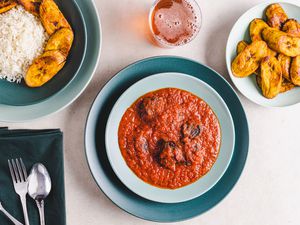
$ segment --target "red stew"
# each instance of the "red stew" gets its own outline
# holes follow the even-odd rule
[[[221,139],[221,134],[219,122],[213,111],[206,102],[194,95],[186,91],[174,88],[165,88],[152,92],[148,93],[138,99],[124,114],[120,123],[118,133],[119,145],[123,156],[127,164],[130,168],[139,178],[152,185],[163,188],[174,189],[182,187],[191,183],[197,180],[204,175],[211,169],[217,158],[219,152]]]

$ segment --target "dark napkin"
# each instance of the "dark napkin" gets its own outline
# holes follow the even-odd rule
[[[15,193],[7,162],[8,159],[22,158],[29,174],[31,168],[35,163],[39,162],[44,164],[48,170],[51,177],[52,185],[51,191],[45,202],[45,217],[46,225],[66,225],[65,204],[64,179],[63,154],[63,136],[61,131],[56,129],[48,130],[10,130],[6,128],[0,128],[0,200],[5,209],[17,219],[24,224],[23,213],[21,203],[17,194]],[[30,225],[39,225],[39,214],[34,200],[27,196],[27,203]],[[0,225],[12,224],[0,211]]]

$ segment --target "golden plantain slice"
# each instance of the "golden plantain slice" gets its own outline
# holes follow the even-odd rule
[[[262,93],[265,97],[270,99],[275,97],[276,96],[280,93],[282,78],[282,71],[281,66],[277,59],[275,57],[271,57],[267,56],[262,60],[261,65],[261,74],[260,72],[261,80],[261,85]]]
[[[282,75],[285,79],[290,80],[290,69],[291,61],[291,57],[287,56],[283,54],[279,54],[277,58],[279,62],[281,65],[282,71]]]
[[[288,18],[288,17],[283,9],[280,5],[281,4],[275,3],[277,4],[272,4],[267,7],[266,12],[267,22],[269,25],[270,26],[277,29],[281,29],[282,26]]]
[[[283,93],[288,91],[294,88],[296,86],[289,81],[284,78],[283,77],[281,84],[280,93]],[[258,75],[256,75],[256,79],[257,85],[261,90],[262,88],[262,78]]]
[[[248,45],[248,43],[244,41],[240,41],[237,46],[236,53],[237,51],[237,55],[245,49]],[[259,74],[259,68],[253,73],[255,74]],[[269,48],[267,49],[271,51],[273,51],[269,49]]]
[[[282,80],[281,86],[280,93],[283,93],[288,91],[294,88],[296,86],[288,80],[284,78]]]
[[[285,55],[293,57],[300,55],[300,38],[294,37],[291,36],[284,32],[278,30],[274,28],[265,28],[262,33],[263,37],[263,38],[271,49],[279,53],[283,53]]]
[[[8,11],[16,6],[17,4],[15,0],[0,0],[0,14]]]
[[[300,56],[298,56],[292,59],[292,61],[290,71],[290,76],[292,83],[298,86],[300,86]]]
[[[277,52],[275,51],[274,51],[268,47],[267,50],[267,56],[271,56],[276,57],[277,56]]]
[[[73,31],[71,29],[67,28],[62,28],[54,33],[49,39],[46,45],[45,50],[46,51],[55,50],[59,50],[66,58],[72,46],[72,45],[74,37]]]
[[[27,11],[31,13],[36,16],[40,15],[39,14],[39,8],[42,1],[43,0],[18,0],[18,1],[25,9]]]
[[[47,51],[43,53],[40,57],[36,58],[32,64],[29,68],[26,74],[25,79],[26,84],[30,87],[39,87],[43,85],[51,79],[61,70],[65,63],[66,58],[65,57],[60,51],[56,50],[52,51]]]
[[[296,21],[298,20],[292,19],[288,19],[284,24],[282,30],[283,31],[287,33],[291,36],[296,37],[300,37],[300,24]]]
[[[240,41],[237,46],[236,51],[237,55],[241,52],[249,45],[248,43],[244,41]],[[270,56],[277,56],[277,52],[274,51],[269,48],[267,48],[267,55]]]
[[[252,20],[250,24],[250,28],[249,28],[251,40],[253,41],[262,40],[262,36],[261,34],[264,28],[269,27],[268,24],[261,19],[257,19],[257,18],[253,20]]]
[[[248,43],[244,41],[239,41],[241,42],[238,42],[236,50],[237,55],[245,49],[248,45]]]
[[[261,81],[261,76],[260,75],[256,75],[256,80],[257,86],[261,89],[262,87],[261,84],[262,86]]]
[[[40,15],[40,17],[45,29],[49,35],[51,35],[56,31],[62,28],[70,28],[70,26],[68,22],[56,4],[53,0],[42,0],[42,2],[39,9]]]
[[[267,54],[267,44],[263,41],[257,41],[253,42],[242,51],[237,56],[233,61],[231,67],[233,75],[237,77],[245,77],[250,75],[254,73],[258,68],[260,64],[261,59],[265,57]]]

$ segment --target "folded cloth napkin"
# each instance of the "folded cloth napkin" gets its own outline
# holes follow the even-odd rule
[[[66,225],[65,204],[64,179],[63,154],[63,136],[61,131],[56,129],[50,130],[10,130],[6,128],[0,128],[0,200],[5,209],[13,215],[17,219],[24,224],[24,220],[22,208],[19,196],[15,193],[7,162],[8,159],[22,158],[27,170],[28,174],[34,164],[39,162],[45,165],[50,175],[52,183],[52,189],[45,201],[45,217],[46,225]],[[30,225],[39,225],[39,214],[34,200],[27,196],[27,203]],[[12,224],[0,211],[0,224]]]

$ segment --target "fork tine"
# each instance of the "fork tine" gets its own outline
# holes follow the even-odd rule
[[[13,169],[16,177],[16,182],[20,182],[20,180],[18,172],[15,161],[14,159],[11,160],[12,162]]]
[[[28,175],[27,177],[27,171],[24,163],[23,162],[22,158],[20,158],[20,161],[24,175],[25,180],[27,180]]]
[[[23,173],[18,159],[16,159],[16,163],[19,175],[21,183],[22,182],[24,182],[25,181]]]
[[[13,171],[12,165],[9,159],[8,162],[9,168],[13,182],[14,183],[16,183],[16,179]]]

